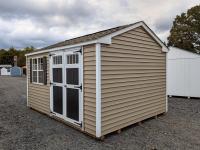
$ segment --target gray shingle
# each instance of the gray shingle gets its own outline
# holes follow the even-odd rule
[[[98,39],[105,36],[115,32],[123,29],[133,25],[139,22],[136,22],[136,23],[120,26],[108,29],[101,31],[86,35],[82,36],[67,40],[61,42],[45,47],[41,49],[38,49],[38,51],[41,50],[43,50],[55,48],[64,46],[77,44],[79,43],[86,42]]]

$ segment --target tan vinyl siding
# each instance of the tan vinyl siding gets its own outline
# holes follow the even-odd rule
[[[84,128],[86,132],[95,136],[96,134],[96,70],[95,68],[96,64],[95,57],[96,59],[95,50],[95,46],[93,45],[89,45],[91,46],[85,46],[84,49],[83,63],[84,69],[83,67],[84,73],[84,112],[84,120],[83,118],[84,124]]]
[[[112,45],[103,45],[101,54],[102,58],[102,103],[102,135],[104,135],[127,126],[140,121],[164,112],[166,107],[166,53],[163,53],[160,46],[155,41],[142,27],[140,27],[127,32],[112,38]]]
[[[38,55],[30,56],[27,59],[27,65],[28,71],[27,69],[28,81],[28,103],[29,107],[33,108],[33,109],[37,110],[46,114],[49,114],[50,112],[50,94],[49,77],[49,63],[48,54],[46,53]],[[39,57],[44,57],[42,56],[47,56],[47,85],[43,85],[32,83],[30,83],[30,58]]]

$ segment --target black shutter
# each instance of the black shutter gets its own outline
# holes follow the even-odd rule
[[[30,69],[30,83],[32,83],[32,59],[30,59],[30,67],[29,65]],[[28,72],[28,71],[27,70],[27,72]],[[27,73],[27,75],[28,75],[28,74]]]
[[[44,77],[43,76],[44,79],[44,85],[47,85],[47,57],[45,55],[43,58],[43,65],[44,75],[43,73]]]

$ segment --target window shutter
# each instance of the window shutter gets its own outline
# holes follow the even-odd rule
[[[47,57],[45,55],[43,58],[43,68],[44,74],[43,72],[44,78],[43,76],[44,80],[44,85],[47,85]]]
[[[30,59],[30,67],[29,65],[30,69],[30,83],[32,83],[32,59]],[[27,71],[28,73],[28,70]],[[28,75],[28,74],[27,73],[27,75]]]

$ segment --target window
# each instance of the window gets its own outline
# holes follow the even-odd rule
[[[53,64],[62,64],[62,56],[54,56],[53,59]]]
[[[79,71],[78,68],[67,68],[66,71],[67,84],[78,85],[79,83],[79,77],[78,79],[79,75]]]
[[[74,54],[70,55],[67,55],[67,64],[78,64],[78,60],[79,62],[78,58],[78,54]]]
[[[32,80],[33,82],[37,82],[37,65],[38,67],[37,63],[37,59],[33,59],[32,62]]]
[[[53,68],[53,82],[62,83],[63,82],[62,79],[62,68]]]
[[[43,64],[44,66],[43,58],[34,58],[32,61],[32,82],[37,83],[44,83],[44,73]]]

